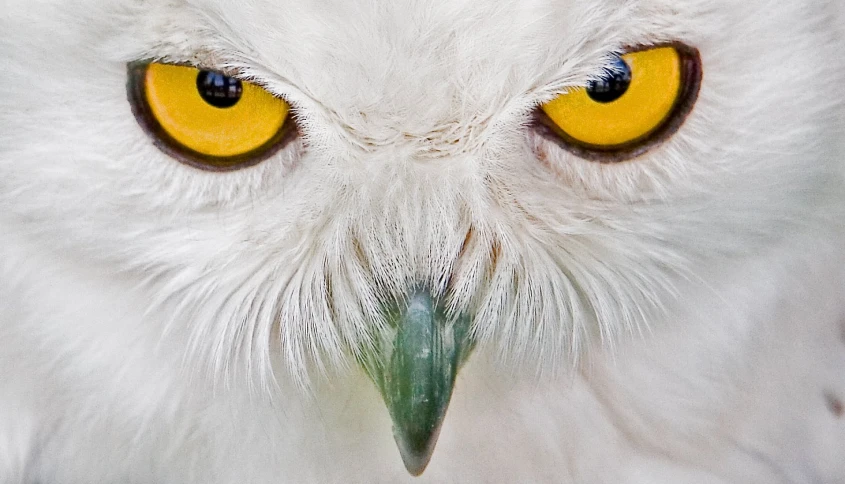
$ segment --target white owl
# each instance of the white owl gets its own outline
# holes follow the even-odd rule
[[[845,13],[842,0],[76,0],[5,0],[0,6],[0,484],[567,483],[845,484]]]

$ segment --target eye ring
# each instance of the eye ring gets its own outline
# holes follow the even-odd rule
[[[701,86],[703,75],[701,58],[698,50],[683,43],[675,42],[635,47],[624,51],[626,55],[668,47],[672,48],[677,52],[680,65],[680,88],[672,107],[659,125],[642,136],[620,145],[604,146],[586,143],[570,136],[559,127],[543,109],[539,108],[535,110],[531,126],[542,137],[556,144],[563,149],[585,160],[602,163],[619,163],[639,157],[662,144],[676,133],[684,123],[697,101]]]
[[[298,130],[290,111],[285,119],[281,129],[260,145],[246,152],[229,156],[215,156],[199,152],[186,146],[167,131],[156,116],[148,100],[146,83],[148,70],[153,63],[140,61],[127,64],[127,94],[132,111],[139,124],[150,137],[157,148],[174,159],[184,164],[204,171],[219,172],[229,172],[254,166],[270,158],[276,154],[298,135]],[[187,64],[166,64],[184,67],[195,67]]]

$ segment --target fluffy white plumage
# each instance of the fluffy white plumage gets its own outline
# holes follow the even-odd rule
[[[694,483],[845,483],[845,190],[843,9],[841,1],[689,0],[375,1],[80,0],[75,2],[6,0],[0,13],[0,400],[0,484],[401,482],[409,479],[396,451],[385,406],[352,357],[381,326],[377,300],[422,280],[447,291],[452,307],[472,312],[479,345],[460,377],[433,461],[419,482]],[[176,162],[156,148],[134,119],[126,95],[126,64],[151,58],[232,68],[292,102],[302,136],[276,156],[252,168],[224,174],[202,172]],[[597,74],[609,53],[624,46],[681,41],[700,49],[705,76],[698,102],[680,132],[659,148],[629,163],[606,165],[581,160],[532,132],[528,120],[537,105]]]

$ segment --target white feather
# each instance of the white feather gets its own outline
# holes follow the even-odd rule
[[[442,292],[452,310],[472,313],[479,347],[463,371],[433,460],[421,482],[690,483],[845,483],[845,433],[839,404],[845,397],[845,129],[843,125],[845,22],[840,1],[696,0],[375,1],[80,0],[76,2],[7,0],[0,12],[0,375],[0,484],[138,482],[142,483],[401,482],[407,478],[391,436],[387,412],[354,360],[383,329],[379,303],[422,281]],[[197,62],[235,70],[293,104],[301,136],[272,158],[250,169],[223,174],[195,171],[160,152],[134,119],[126,94],[126,63],[148,59]],[[599,73],[609,53],[630,45],[684,42],[701,51],[705,77],[696,107],[677,134],[658,149],[628,163],[605,165],[581,160],[533,132],[528,119],[537,105]]]

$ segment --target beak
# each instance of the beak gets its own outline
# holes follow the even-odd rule
[[[467,316],[449,317],[443,303],[432,296],[430,291],[422,288],[414,288],[405,300],[389,305],[385,308],[391,332],[375,344],[373,350],[361,358],[361,364],[380,392],[393,421],[393,433],[405,466],[411,475],[420,476],[430,461],[452,393],[457,373],[472,351],[472,344],[469,337],[470,320]]]

